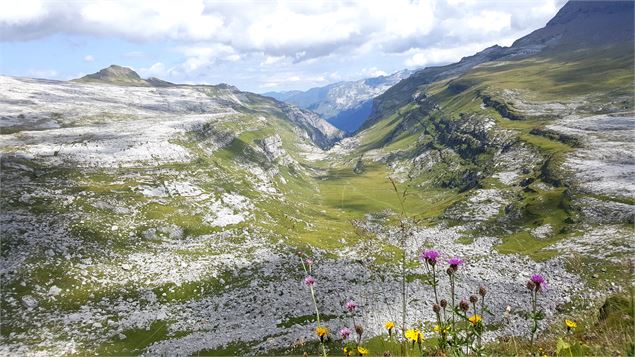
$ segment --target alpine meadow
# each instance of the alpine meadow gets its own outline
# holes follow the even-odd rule
[[[68,1],[3,1],[0,11],[0,356],[282,356],[635,356],[635,1],[413,0],[343,2],[327,1]]]

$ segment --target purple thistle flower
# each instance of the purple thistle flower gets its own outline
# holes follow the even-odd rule
[[[345,327],[341,329],[340,328],[339,334],[342,339],[346,339],[350,336],[352,332],[349,328]]]
[[[312,276],[308,275],[309,276],[306,276],[304,280],[304,284],[308,286],[311,286],[315,284],[315,280]]]
[[[448,260],[448,264],[449,264],[451,269],[455,271],[458,270],[458,266],[463,264],[463,260],[457,257],[454,257]]]
[[[311,266],[312,266],[314,262],[313,261],[312,259],[308,258],[305,260],[305,264],[310,267]]]
[[[548,284],[546,280],[542,275],[538,274],[535,274],[531,276],[530,281],[534,284],[537,291],[544,291],[548,289]]]
[[[351,313],[355,311],[358,306],[358,304],[352,300],[349,300],[345,305],[346,309]]]
[[[429,264],[433,266],[435,265],[440,254],[438,251],[431,249],[430,250],[426,250],[422,252],[420,256],[420,260]]]

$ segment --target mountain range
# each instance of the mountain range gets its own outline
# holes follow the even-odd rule
[[[354,133],[366,120],[370,112],[373,98],[381,94],[389,88],[410,75],[412,71],[406,69],[386,76],[381,76],[354,81],[339,82],[322,87],[313,88],[305,91],[269,92],[262,94],[317,113],[336,127],[348,133]]]
[[[481,285],[487,287],[488,329],[483,332],[486,354],[507,355],[530,353],[525,310],[532,302],[525,284],[534,271],[547,276],[550,288],[540,293],[541,319],[537,344],[553,355],[565,342],[589,355],[628,354],[632,348],[629,262],[635,251],[633,239],[635,181],[634,42],[633,2],[569,1],[546,26],[514,42],[510,47],[494,46],[452,64],[296,92],[258,95],[227,85],[188,85],[141,77],[130,68],[114,65],[70,82],[0,76],[0,204],[2,304],[2,355],[256,355],[322,353],[314,333],[316,318],[301,262],[304,255],[314,258],[315,289],[323,326],[334,332],[351,320],[342,304],[352,298],[360,303],[355,322],[364,326],[364,344],[376,354],[390,344],[383,324],[401,319],[401,287],[407,286],[407,325],[435,320],[428,274],[418,260],[422,249],[437,248],[444,256],[464,258],[454,289],[459,296],[471,296]],[[577,320],[582,332],[564,330],[563,319]],[[334,346],[343,342],[332,332]]]

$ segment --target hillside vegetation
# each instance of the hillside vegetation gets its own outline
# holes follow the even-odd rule
[[[433,355],[633,355],[633,294],[632,277],[635,153],[633,45],[621,39],[577,47],[537,46],[533,39],[545,39],[560,22],[552,19],[551,25],[509,48],[493,47],[453,65],[420,70],[374,99],[370,120],[350,138],[312,112],[226,85],[192,86],[143,79],[118,65],[71,83],[0,76],[2,111],[0,142],[2,194],[0,198],[2,305],[0,354],[111,355],[221,355],[320,354],[341,355],[352,354]],[[441,319],[435,307],[441,297],[454,300]],[[464,310],[458,302],[473,295],[478,300]],[[431,265],[430,250],[441,253]],[[451,258],[461,258],[451,273]]]

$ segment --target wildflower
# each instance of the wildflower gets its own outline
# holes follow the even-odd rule
[[[487,289],[485,287],[481,286],[480,285],[478,293],[481,297],[485,297],[486,293],[487,293]]]
[[[318,326],[315,331],[315,332],[322,342],[326,336],[326,334],[327,336],[329,329],[323,326]]]
[[[440,305],[436,304],[433,304],[433,308],[432,306],[433,311],[437,314],[439,313],[441,308]]]
[[[531,275],[530,282],[533,283],[533,288],[537,291],[543,291],[547,289],[548,285],[546,280],[542,275],[538,274]],[[529,283],[528,286],[529,288]]]
[[[435,325],[433,329],[434,332],[441,334],[447,334],[450,330],[450,326],[445,326],[447,327],[443,328],[439,325]]]
[[[475,295],[471,295],[469,298],[470,303],[475,304],[478,302],[478,297]]]
[[[412,342],[416,342],[420,343],[423,339],[423,335],[421,333],[418,329],[408,329],[405,333],[405,337]]]
[[[506,321],[509,322],[511,315],[511,306],[508,305],[505,310],[503,316]]]
[[[441,299],[439,303],[442,308],[444,309],[446,308],[448,304],[447,300],[443,299]]]
[[[308,286],[311,286],[315,284],[315,280],[312,276],[308,275],[309,276],[306,276],[304,280],[304,284]]]
[[[384,326],[388,330],[389,336],[392,336],[392,330],[394,329],[395,325],[395,323],[391,321],[387,321]]]
[[[421,253],[420,258],[421,261],[433,266],[435,265],[440,254],[438,251],[434,250],[425,250],[425,251]]]
[[[305,260],[305,264],[310,267],[312,266],[314,262],[313,261],[312,259],[308,258]]]
[[[384,326],[385,326],[386,329],[390,331],[391,330],[395,327],[395,323],[391,321],[387,321],[389,322],[386,322]]]
[[[355,330],[361,341],[361,337],[364,331],[362,326],[360,325],[355,325]]]
[[[358,352],[360,356],[364,356],[369,354],[369,350],[368,349],[361,346],[358,346],[357,348],[357,352]]]
[[[468,319],[472,324],[472,325],[476,325],[482,321],[481,315],[475,314]]]
[[[351,356],[352,352],[353,352],[351,348],[347,347],[345,347],[344,346],[343,351],[346,357]]]
[[[350,312],[352,313],[355,312],[355,311],[358,306],[359,305],[352,300],[349,300],[345,305],[346,309]]]
[[[574,321],[567,319],[564,321],[568,332],[573,329],[577,328],[577,323]]]
[[[469,306],[468,302],[462,299],[459,304],[459,306],[462,311],[467,312],[469,310]]]
[[[458,266],[463,264],[463,260],[457,257],[454,257],[448,260],[448,264],[450,265],[450,269],[452,269],[454,273],[455,272],[458,270]]]
[[[349,328],[345,327],[341,329],[340,328],[339,334],[342,339],[347,339],[350,335],[352,332]]]

